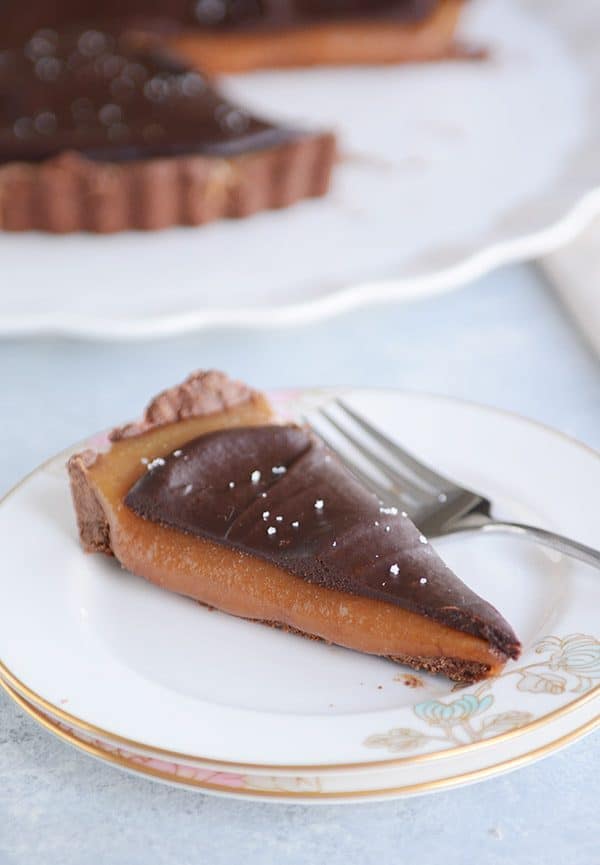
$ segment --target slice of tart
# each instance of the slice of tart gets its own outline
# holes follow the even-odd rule
[[[99,14],[106,20],[118,21],[124,26],[160,34],[171,47],[184,54],[201,69],[213,73],[242,72],[257,69],[349,64],[377,64],[436,60],[455,56],[462,52],[455,40],[456,25],[466,0],[267,0],[142,0],[105,0],[100,11],[96,1],[55,0],[51,6],[38,0],[25,4],[9,0],[5,2],[4,21],[0,11],[0,23],[6,32],[30,33],[39,28],[58,28],[96,19]]]
[[[85,28],[58,33],[51,30],[39,31],[26,41],[3,45],[0,40],[0,102],[0,228],[6,230],[82,231],[113,232],[130,229],[155,229],[175,225],[197,225],[226,217],[245,217],[262,210],[286,207],[302,199],[326,194],[335,157],[335,140],[331,134],[281,126],[255,116],[224,98],[205,75],[169,53],[151,36]]]
[[[113,431],[108,446],[100,451],[85,451],[70,458],[68,469],[83,549],[115,556],[123,567],[163,587],[229,613],[445,675],[458,682],[471,682],[497,673],[508,658],[519,657],[520,642],[498,611],[463,584],[443,562],[409,518],[368,491],[312,431],[278,421],[264,396],[218,372],[200,372],[152,400],[140,421]]]
[[[170,43],[194,62],[211,72],[234,73],[263,68],[305,67],[318,65],[373,64],[429,61],[456,56],[455,31],[464,0],[276,0],[266,3],[250,0],[246,2],[198,0],[181,24],[180,31],[169,37]]]

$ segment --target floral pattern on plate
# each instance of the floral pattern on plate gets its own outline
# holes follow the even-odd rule
[[[481,683],[473,693],[465,693],[451,701],[429,700],[415,704],[413,708],[414,715],[423,724],[419,727],[400,727],[369,736],[364,743],[367,748],[384,749],[393,753],[415,751],[434,742],[446,743],[450,746],[459,746],[491,738],[524,726],[547,712],[547,701],[540,701],[540,713],[513,709],[491,714],[497,698],[490,692],[496,682],[513,677],[517,691],[540,695],[553,696],[567,692],[584,694],[600,679],[600,641],[591,635],[573,634],[562,638],[555,636],[543,637],[534,648],[535,655],[546,655],[545,659],[507,670],[499,676]]]

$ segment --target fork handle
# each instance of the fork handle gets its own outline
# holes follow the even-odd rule
[[[476,520],[467,518],[464,522],[456,523],[444,533],[451,535],[461,532],[486,532],[510,535],[515,535],[526,540],[530,540],[563,554],[569,556],[595,568],[600,569],[600,551],[561,535],[533,526],[529,526],[525,523],[514,523],[481,516]]]
[[[528,539],[566,555],[568,555],[596,568],[600,569],[600,551],[559,534],[530,525],[493,519],[485,516],[481,521],[457,523],[449,529],[448,534],[466,531],[482,531],[488,533],[496,533],[509,534]]]

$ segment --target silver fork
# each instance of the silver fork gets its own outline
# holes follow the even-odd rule
[[[307,416],[302,418],[327,444],[359,479],[385,502],[392,500],[406,511],[422,533],[431,537],[477,531],[513,534],[578,559],[600,569],[600,551],[558,534],[534,526],[493,518],[492,513],[492,502],[482,495],[463,487],[424,464],[373,426],[339,398],[333,401],[338,410],[335,415],[323,408],[314,411],[320,422],[316,427]],[[331,439],[322,429],[334,428],[343,441],[351,446],[358,458],[340,452]]]

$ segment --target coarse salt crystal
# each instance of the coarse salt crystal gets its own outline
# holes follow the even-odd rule
[[[393,563],[390,567],[389,571],[391,575],[395,576],[399,575],[400,571],[400,569],[397,563]]]
[[[261,477],[261,473],[259,470],[255,470],[251,472],[250,478],[252,483],[257,483],[260,481]]]
[[[270,536],[272,536],[276,534],[277,530],[274,526],[269,526],[267,529],[267,534]]]
[[[165,461],[162,457],[158,457],[147,463],[147,469],[151,471],[156,467],[165,465]]]
[[[323,510],[324,506],[324,500],[320,499],[317,499],[314,504],[314,508],[319,511]]]

